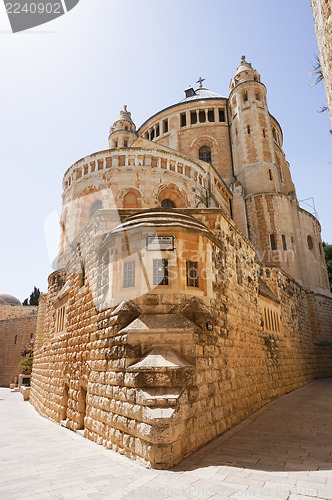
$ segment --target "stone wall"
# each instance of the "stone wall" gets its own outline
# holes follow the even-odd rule
[[[19,365],[21,358],[21,352],[23,348],[35,335],[37,319],[37,314],[32,314],[29,316],[7,319],[0,321],[0,386],[8,387],[12,383],[14,383],[15,379],[20,374]],[[26,311],[31,308],[24,307],[25,312]],[[21,309],[19,306],[15,306],[15,308]]]
[[[332,7],[332,0],[311,0],[317,41],[318,45],[318,52],[324,78],[324,80],[330,114],[330,119],[332,124],[332,34],[332,17],[331,13]]]
[[[312,302],[325,322],[331,322],[331,299],[324,297],[324,304],[315,294],[310,294],[310,304],[306,291],[277,267],[259,267],[253,246],[219,210],[195,212],[196,219],[205,224],[206,231],[196,231],[183,216],[183,225],[172,223],[176,252],[182,249],[188,257],[191,246],[202,249],[199,267],[207,269],[205,283],[194,290],[182,286],[177,275],[173,277],[169,287],[157,286],[147,293],[114,305],[105,298],[111,285],[108,263],[112,250],[117,254],[127,251],[121,233],[101,235],[97,220],[82,235],[79,250],[72,258],[66,270],[50,275],[42,342],[36,342],[30,401],[41,414],[58,422],[64,420],[66,426],[74,431],[83,428],[85,437],[155,468],[169,467],[213,438],[231,427],[271,400],[320,377],[332,376],[331,331],[325,331],[327,343],[319,343],[312,325]],[[269,296],[280,316],[281,328],[277,331],[264,328],[261,293]],[[66,307],[66,326],[58,327],[57,310]],[[157,227],[156,232],[162,236],[170,229]],[[259,278],[265,283],[262,292]],[[175,259],[181,264],[178,252]]]
[[[21,317],[22,317],[30,315],[36,315],[37,313],[38,307],[34,306],[27,306],[13,305],[15,306],[7,305],[0,305],[0,321],[6,319]]]

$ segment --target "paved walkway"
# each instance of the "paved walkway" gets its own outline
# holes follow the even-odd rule
[[[95,500],[100,499],[154,500],[165,499],[221,499],[229,498],[234,500],[281,499],[295,500],[332,499],[332,379],[317,381],[266,406],[251,417],[186,459],[177,467],[169,471],[148,470],[133,462],[39,416],[30,403],[24,403],[20,394],[11,392],[7,389],[0,389],[0,500],[59,499]]]

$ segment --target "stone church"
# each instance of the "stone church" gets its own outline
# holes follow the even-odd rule
[[[202,86],[187,89],[182,100],[161,110],[149,118],[137,129],[126,106],[109,131],[109,148],[79,160],[67,170],[63,178],[62,233],[57,268],[49,277],[49,289],[40,302],[37,325],[30,401],[41,414],[94,441],[151,467],[167,469],[268,402],[317,378],[332,376],[332,305],[318,219],[299,206],[290,170],[282,148],[283,134],[278,121],[269,112],[265,87],[258,72],[243,58],[230,84],[230,93],[227,98]]]

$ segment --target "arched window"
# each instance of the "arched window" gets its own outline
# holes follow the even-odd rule
[[[309,250],[313,250],[313,241],[310,235],[308,235],[307,240],[307,242]]]
[[[202,146],[199,150],[199,159],[206,162],[211,164],[212,162],[211,151],[210,147],[206,146]]]
[[[276,250],[276,243],[274,234],[271,234],[270,237],[271,250]]]
[[[124,196],[123,200],[123,204],[124,208],[137,208],[138,206],[137,196],[135,192],[131,191]]]
[[[102,204],[101,200],[96,200],[92,205],[90,209],[90,219],[93,216],[96,211],[102,208]]]
[[[162,199],[161,206],[163,208],[176,208],[176,207],[173,201],[167,198],[163,200]]]

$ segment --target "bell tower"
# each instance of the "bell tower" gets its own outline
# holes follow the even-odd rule
[[[130,147],[134,142],[137,138],[136,127],[131,117],[131,113],[127,110],[127,106],[124,104],[124,109],[120,111],[120,114],[118,118],[110,129],[109,138],[108,137],[110,149],[114,148],[123,147]]]
[[[282,192],[282,183],[277,161],[274,144],[273,129],[266,99],[266,86],[261,82],[259,73],[242,56],[241,62],[233,79],[230,84],[231,90],[228,102],[228,109],[235,178],[242,184],[246,195],[261,191]],[[278,132],[281,138],[282,134],[280,129]]]

